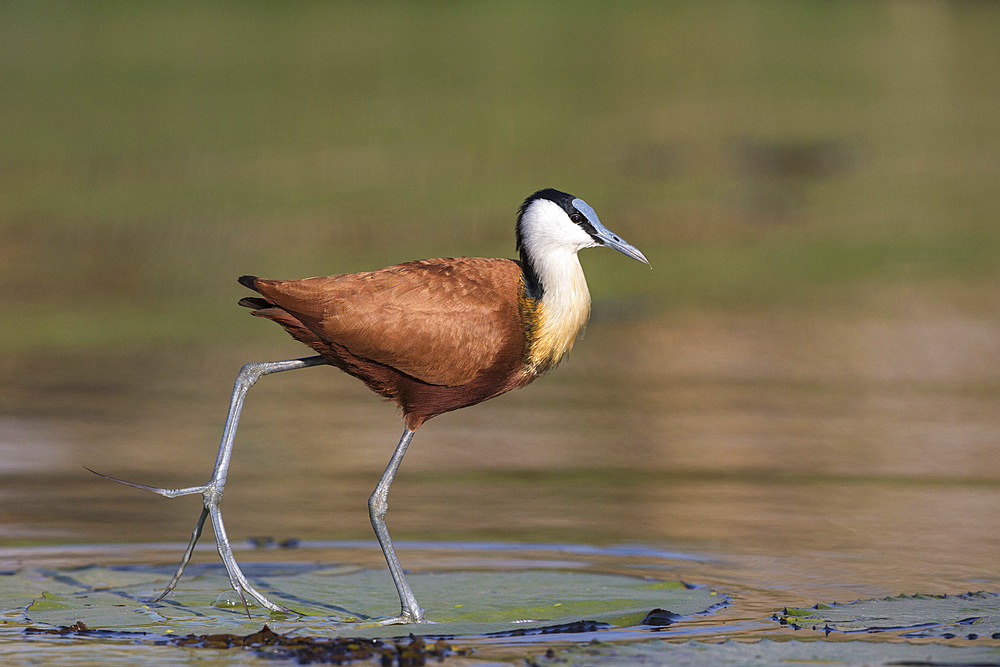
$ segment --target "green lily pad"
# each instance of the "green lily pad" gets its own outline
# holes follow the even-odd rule
[[[813,665],[820,663],[827,665],[950,664],[996,664],[1000,659],[1000,647],[961,647],[854,641],[773,641],[764,639],[756,642],[728,641],[716,644],[693,642],[674,644],[659,640],[618,644],[595,642],[560,651],[553,651],[528,663],[534,666],[558,665],[579,667],[640,664],[703,665],[736,664],[750,667],[778,665]]]
[[[58,628],[83,623],[88,629],[175,635],[219,633],[246,634],[257,632],[265,621],[275,632],[335,636],[389,637],[409,634],[443,636],[518,633],[587,621],[592,628],[638,626],[652,609],[664,609],[679,617],[710,611],[726,602],[725,595],[677,582],[607,574],[552,570],[486,571],[412,573],[408,578],[431,623],[403,626],[377,626],[377,618],[398,612],[398,598],[386,571],[351,568],[254,564],[247,568],[249,577],[271,598],[298,612],[279,615],[251,605],[250,618],[219,567],[193,568],[173,593],[160,602],[153,602],[169,575],[156,569],[91,567],[67,570],[25,570],[0,576],[0,613],[9,624],[15,618],[26,626]]]
[[[951,638],[960,637],[970,639],[985,638],[1000,639],[1000,594],[993,592],[971,592],[957,595],[903,595],[878,599],[862,600],[844,604],[835,603],[802,609],[786,609],[771,617],[782,624],[798,628],[807,628],[824,632],[857,633],[897,632],[904,638]]]

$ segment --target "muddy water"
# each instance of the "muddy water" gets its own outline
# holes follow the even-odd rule
[[[722,617],[751,633],[775,631],[761,619],[784,607],[901,593],[951,593],[1000,588],[1000,456],[1000,317],[943,300],[917,305],[911,295],[887,294],[849,312],[689,315],[620,324],[596,320],[568,363],[528,389],[431,421],[417,435],[390,496],[389,525],[410,568],[436,567],[455,559],[478,567],[504,563],[494,543],[548,545],[547,559],[563,545],[595,545],[612,549],[588,557],[605,570],[670,569],[669,576],[714,586],[735,598]],[[138,544],[185,541],[198,513],[198,499],[167,500],[95,479],[81,466],[155,485],[186,486],[204,482],[210,472],[233,378],[242,361],[297,356],[296,344],[271,338],[256,347],[175,349],[4,359],[0,429],[0,539],[6,546],[111,544]],[[306,557],[379,565],[380,554],[371,539],[365,502],[402,429],[395,411],[331,368],[316,368],[265,378],[249,394],[226,495],[225,514],[231,537],[365,542],[346,548],[312,551]],[[73,552],[67,545],[62,562],[82,564],[114,558],[112,550]],[[685,555],[676,561],[645,557],[657,549]],[[31,565],[8,552],[3,566]],[[290,551],[246,558],[296,558]],[[444,542],[467,543],[449,551]]]

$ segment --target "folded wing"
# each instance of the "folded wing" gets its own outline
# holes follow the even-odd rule
[[[412,262],[369,272],[286,281],[254,279],[252,285],[267,301],[290,314],[320,339],[346,348],[351,354],[386,365],[426,383],[453,386],[464,384],[495,364],[501,354],[509,354],[513,344],[523,346],[523,332],[518,305],[522,284],[521,268],[515,261],[503,259],[451,258]]]

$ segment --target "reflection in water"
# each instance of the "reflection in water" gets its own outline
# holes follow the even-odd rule
[[[391,496],[390,525],[400,540],[473,540],[581,544],[638,544],[708,556],[678,566],[683,579],[719,586],[740,599],[742,611],[902,592],[944,593],[996,588],[1000,522],[1000,462],[993,451],[1000,424],[1000,322],[995,317],[922,310],[920,317],[888,310],[876,318],[817,315],[693,317],[616,327],[597,322],[569,362],[529,389],[433,420],[405,462]],[[185,540],[199,511],[199,499],[167,500],[92,478],[81,466],[155,485],[184,486],[202,483],[211,471],[232,380],[242,361],[275,357],[260,348],[218,351],[161,350],[154,356],[6,360],[3,395],[5,418],[0,424],[4,515],[0,530],[5,543],[176,542]],[[402,428],[390,405],[378,402],[358,383],[332,369],[321,368],[262,379],[249,396],[226,493],[225,514],[232,538],[370,539],[366,500]],[[408,567],[429,566],[415,554]],[[365,558],[378,565],[375,544]]]

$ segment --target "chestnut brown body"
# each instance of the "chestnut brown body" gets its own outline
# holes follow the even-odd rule
[[[394,402],[401,408],[408,428],[414,430],[432,416],[481,402],[529,382],[539,373],[527,363],[535,310],[525,292],[525,279],[520,263],[510,259],[446,258],[410,262],[375,271],[284,281],[244,276],[239,281],[262,296],[242,299],[239,304],[255,309],[252,314],[275,321],[333,365],[360,379],[373,391]]]

